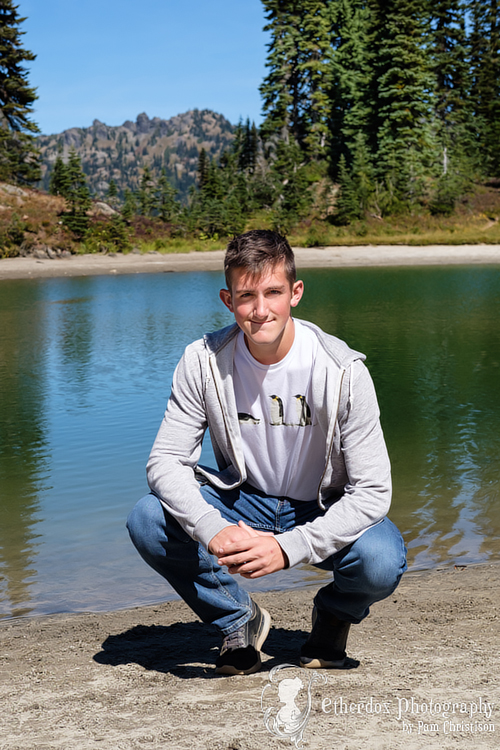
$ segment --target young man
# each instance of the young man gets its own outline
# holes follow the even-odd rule
[[[312,633],[301,649],[300,664],[308,668],[344,668],[349,665],[345,650],[349,627],[367,616],[370,605],[392,594],[406,568],[404,543],[399,532],[387,518],[391,492],[390,465],[380,425],[375,391],[362,355],[314,325],[291,317],[303,294],[303,282],[296,280],[294,257],[288,242],[274,231],[250,231],[230,241],[225,258],[226,289],[221,290],[220,299],[234,315],[235,323],[188,346],[175,372],[169,403],[146,468],[151,493],[138,503],[127,520],[132,540],[145,561],[163,576],[203,621],[216,625],[224,639],[215,670],[222,674],[249,674],[261,668],[260,651],[270,629],[270,618],[238,583],[238,576],[251,580],[304,562],[333,571],[333,581],[319,590],[314,601]],[[208,427],[219,471],[198,465],[203,437]]]

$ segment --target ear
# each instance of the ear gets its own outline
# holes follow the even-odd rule
[[[230,310],[230,312],[234,313],[234,309],[233,309],[231,292],[229,290],[225,289],[221,289],[219,293],[219,296],[224,305]]]
[[[291,307],[296,307],[299,303],[302,297],[304,290],[304,286],[303,281],[299,280],[294,283],[292,290],[292,296],[290,304]]]

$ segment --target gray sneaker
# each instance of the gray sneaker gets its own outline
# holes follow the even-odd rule
[[[252,614],[250,620],[237,630],[224,637],[219,657],[217,658],[215,672],[219,674],[236,675],[251,674],[259,670],[262,664],[260,651],[270,630],[271,620],[269,613],[252,601]]]

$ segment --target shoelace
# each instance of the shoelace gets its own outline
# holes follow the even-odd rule
[[[245,642],[243,630],[241,628],[225,636],[222,644],[221,653],[230,650],[234,650],[238,648],[245,648]]]

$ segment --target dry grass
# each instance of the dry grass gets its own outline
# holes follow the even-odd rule
[[[500,244],[500,185],[492,183],[480,186],[458,206],[452,217],[434,216],[424,209],[408,215],[380,218],[369,216],[348,226],[336,226],[330,219],[308,218],[290,231],[289,238],[293,245],[310,247],[315,246],[398,244],[412,245],[457,244]],[[60,215],[64,208],[64,200],[36,190],[22,189],[0,183],[0,257],[31,253],[51,248],[57,251],[94,252],[118,249],[100,245],[97,239],[78,244],[62,225]],[[179,228],[154,219],[136,217],[128,228],[130,242],[129,250],[138,249],[142,252],[183,253],[194,251],[201,252],[225,248],[226,238],[211,239],[182,233]],[[247,229],[272,227],[271,212],[262,211],[249,218]],[[93,225],[102,227],[110,218],[101,216],[92,219]]]

